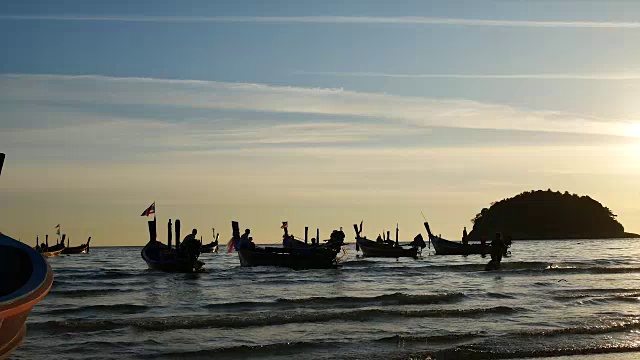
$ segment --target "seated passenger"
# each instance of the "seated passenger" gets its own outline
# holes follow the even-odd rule
[[[240,238],[240,239],[239,243],[237,247],[237,250],[248,249],[253,249],[255,246],[252,241],[252,237],[248,236],[250,235],[250,229],[246,229],[244,233]]]

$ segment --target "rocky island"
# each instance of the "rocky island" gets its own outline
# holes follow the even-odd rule
[[[469,240],[479,240],[485,235],[490,241],[497,231],[510,236],[515,240],[552,239],[574,239],[633,238],[640,238],[640,234],[626,233],[623,226],[616,220],[616,215],[608,208],[588,196],[579,196],[575,194],[538,190],[524,192],[513,197],[492,203],[489,208],[484,208],[471,220],[474,224],[472,230],[469,234]]]

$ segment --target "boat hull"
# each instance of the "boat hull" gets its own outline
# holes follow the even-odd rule
[[[418,258],[418,247],[404,248],[400,246],[393,246],[381,244],[375,242],[371,240],[360,238],[356,239],[357,244],[365,257],[381,257],[392,258],[407,257]]]
[[[197,260],[194,261],[177,253],[175,250],[169,250],[167,246],[157,241],[153,241],[148,243],[141,251],[141,255],[151,270],[152,269],[167,272],[189,273],[199,271],[202,267],[203,263]]]
[[[45,251],[41,252],[41,255],[47,258],[59,256],[62,252],[65,249],[60,249],[62,250],[50,251]]]
[[[6,358],[19,346],[26,335],[26,320],[31,310],[49,291],[53,283],[53,273],[50,267],[41,255],[34,249],[8,237],[0,234],[0,277],[4,279],[0,287],[0,359]]]
[[[270,266],[285,267],[298,270],[301,269],[321,269],[334,268],[337,266],[335,260],[339,250],[327,248],[296,249],[267,247],[265,248],[257,248],[254,250],[238,250],[241,266],[245,267],[258,266]]]
[[[215,252],[218,247],[218,242],[216,241],[211,243],[203,245],[200,248],[200,252],[203,253],[210,253]]]
[[[436,255],[471,255],[476,254],[485,255],[490,254],[491,250],[490,245],[486,244],[485,245],[479,244],[464,244],[457,242],[447,240],[440,238],[436,236],[432,236],[430,240],[434,247]]]
[[[88,248],[90,248],[86,245],[80,245],[82,246],[72,247],[66,247],[62,252],[62,254],[84,254],[88,253]]]

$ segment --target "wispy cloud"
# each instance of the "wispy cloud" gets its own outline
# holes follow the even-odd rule
[[[340,16],[276,16],[272,17],[258,16],[122,16],[116,15],[112,16],[92,15],[0,15],[0,20],[23,21],[98,21],[121,22],[151,22],[174,23],[252,23],[275,24],[388,24],[411,25],[448,25],[494,27],[527,27],[550,28],[577,28],[600,29],[640,29],[640,22],[594,21],[579,21],[513,20],[476,19],[456,18],[418,17],[409,16],[405,17]]]
[[[189,109],[232,110],[259,112],[274,114],[308,114],[316,116],[339,116],[358,117],[418,127],[444,127],[474,129],[489,129],[627,136],[637,136],[630,131],[635,126],[631,122],[618,119],[598,118],[554,111],[540,111],[460,99],[438,99],[416,96],[401,96],[382,93],[370,93],[328,88],[309,88],[260,84],[189,80],[175,80],[94,76],[28,75],[0,75],[0,93],[6,101],[69,102],[96,104],[167,106]]]
[[[502,74],[475,74],[453,73],[404,74],[400,73],[368,72],[334,72],[312,71],[294,71],[293,74],[298,75],[312,75],[342,77],[361,77],[384,78],[413,79],[464,79],[511,80],[579,80],[610,81],[633,80],[640,80],[640,73],[594,73],[590,74],[570,73],[536,73]]]

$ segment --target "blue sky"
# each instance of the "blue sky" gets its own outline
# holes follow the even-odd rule
[[[9,155],[0,195],[7,198],[0,215],[16,225],[1,225],[25,238],[47,231],[47,224],[65,221],[78,232],[98,233],[97,244],[137,244],[144,239],[144,225],[122,214],[139,212],[155,199],[171,210],[166,216],[192,218],[195,226],[225,228],[232,217],[244,217],[264,239],[277,239],[279,220],[318,221],[326,230],[366,217],[382,229],[404,221],[409,234],[420,231],[422,210],[448,235],[453,238],[475,213],[493,201],[527,190],[551,188],[590,195],[614,210],[629,231],[638,231],[640,194],[631,180],[639,174],[640,94],[640,4],[630,2],[348,1],[4,1],[0,6],[0,46],[8,50],[0,63],[0,149]],[[95,206],[109,225],[85,215]],[[168,167],[186,175],[166,175]],[[33,208],[38,208],[45,215],[34,219]],[[340,213],[331,208],[336,202],[344,204]]]

